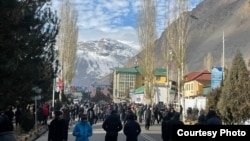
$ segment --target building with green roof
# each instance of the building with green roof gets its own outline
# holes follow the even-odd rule
[[[131,98],[130,95],[131,94],[144,94],[144,79],[141,73],[141,68],[137,66],[129,68],[118,68],[120,67],[114,68],[113,75],[113,99],[115,103],[120,103],[118,102],[127,98]],[[167,79],[166,74],[167,72],[165,68],[156,68],[154,72],[155,78],[155,86],[160,87],[166,87],[166,81]],[[171,90],[170,94],[171,93],[176,93]]]

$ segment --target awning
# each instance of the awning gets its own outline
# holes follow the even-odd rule
[[[134,90],[133,94],[143,94],[144,92],[144,86],[140,87],[139,88]]]
[[[170,90],[169,94],[176,94],[176,91],[171,89]]]

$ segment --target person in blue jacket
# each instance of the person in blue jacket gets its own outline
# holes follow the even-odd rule
[[[78,122],[75,126],[73,132],[73,136],[77,137],[75,139],[75,141],[89,141],[89,137],[91,137],[93,133],[93,130],[91,125],[87,119],[87,115],[85,114],[84,113],[81,117],[81,121]]]

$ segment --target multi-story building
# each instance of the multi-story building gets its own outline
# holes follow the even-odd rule
[[[129,95],[130,91],[134,91],[137,88],[141,86],[142,86],[142,78],[139,72],[139,68],[136,66],[137,67],[127,68],[115,68],[113,72],[113,98],[114,102],[120,102],[123,100],[127,100],[128,97],[129,99]]]
[[[127,100],[130,98],[134,99],[131,101],[136,101],[140,103],[144,94],[144,79],[140,72],[140,69],[137,65],[136,67],[128,68],[115,68],[113,74],[113,98],[114,102],[120,102],[123,100]],[[174,90],[172,89],[166,90],[167,88],[166,79],[167,81],[166,70],[167,69],[161,68],[156,68],[154,72],[155,78],[155,82],[154,86],[155,90],[155,99],[154,99],[157,103],[161,101],[165,103],[167,99],[166,97],[168,96],[167,93],[171,94],[171,95],[175,94]],[[170,95],[168,98],[170,99]],[[172,82],[174,81],[169,81]]]
[[[206,95],[203,93],[205,88],[206,90],[210,85],[211,87],[211,72],[207,71],[209,70],[203,70],[205,71],[197,72],[192,72],[184,76],[185,83],[184,84],[184,97],[194,97]]]
[[[208,70],[204,70],[200,72],[191,72],[184,76],[185,83],[184,84],[184,110],[186,111],[188,107],[194,108],[195,107],[199,109],[199,110],[204,109],[205,109],[206,103],[206,96],[211,90],[211,72],[208,71]]]

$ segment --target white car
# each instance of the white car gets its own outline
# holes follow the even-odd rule
[[[79,99],[73,99],[73,104],[79,104]]]

